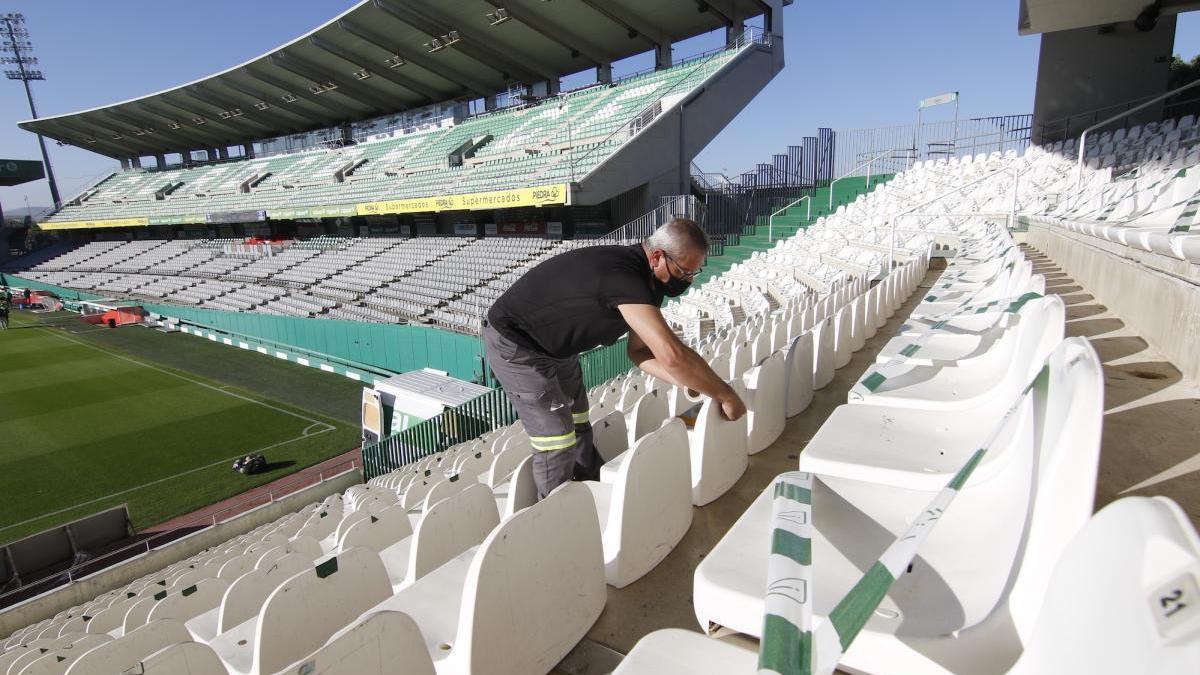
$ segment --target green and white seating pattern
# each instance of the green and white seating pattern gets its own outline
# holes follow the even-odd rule
[[[181,169],[154,171],[133,170],[117,173],[96,185],[51,216],[48,221],[96,220],[137,216],[182,216],[200,213],[345,204],[382,200],[461,194],[581,180],[637,133],[630,122],[652,106],[669,108],[753,43],[746,42],[722,51],[658,71],[549,98],[535,105],[469,117],[452,126],[370,140],[348,148],[325,149]],[[490,138],[458,167],[449,158],[459,147]],[[173,187],[161,200],[155,194]]]

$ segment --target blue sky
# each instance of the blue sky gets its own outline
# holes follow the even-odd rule
[[[855,128],[910,122],[917,99],[946,91],[961,91],[962,116],[1031,113],[1040,38],[1017,36],[1017,0],[922,0],[918,2],[863,0],[851,4],[798,0],[785,11],[787,67],[696,159],[705,170],[738,172],[812,133],[816,127]],[[354,0],[208,0],[199,3],[176,0],[12,0],[4,10],[25,13],[41,66],[49,80],[33,84],[40,114],[64,113],[123,100],[187,82],[252,58],[322,23],[354,4]],[[35,136],[15,127],[28,113],[20,83],[4,80],[0,82],[0,157],[34,159],[39,157]],[[51,159],[64,199],[115,166],[114,161],[83,150],[49,144]],[[26,186],[0,189],[0,202],[7,209],[50,204],[45,180]],[[1190,58],[1200,47],[1199,12],[1181,16],[1175,52]],[[677,57],[718,46],[723,36],[714,33],[676,45]],[[651,66],[648,54],[614,66],[615,75]]]

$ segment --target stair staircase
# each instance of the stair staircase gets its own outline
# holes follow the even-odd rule
[[[806,228],[820,218],[833,212],[841,205],[851,203],[861,195],[891,179],[894,174],[871,176],[869,187],[865,177],[848,178],[840,181],[834,186],[832,209],[829,204],[829,187],[817,188],[813,194],[811,216],[809,216],[807,200],[777,214],[774,219],[773,240],[769,237],[769,214],[757,215],[754,225],[748,228],[740,235],[738,244],[725,246],[722,254],[708,257],[703,273],[693,282],[697,286],[729,270],[735,265],[748,259],[757,251],[766,250],[774,246],[774,241],[792,236],[799,230]]]

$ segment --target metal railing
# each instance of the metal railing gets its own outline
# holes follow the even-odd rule
[[[1150,95],[1127,100],[1116,104],[1112,104],[1039,123],[1037,127],[1038,142],[1043,145],[1079,137],[1080,127],[1093,124],[1100,119],[1102,115],[1108,115],[1115,111],[1123,111],[1130,107],[1146,102],[1158,95]],[[1162,109],[1163,119],[1178,115],[1169,110],[1182,107],[1191,112],[1200,104],[1200,95],[1175,101],[1166,102]]]
[[[677,217],[687,218],[700,222],[704,219],[704,204],[692,195],[680,195],[662,198],[662,203],[657,207],[628,223],[596,239],[617,242],[632,240],[642,240],[649,236],[660,226]]]
[[[365,478],[369,480],[458,444],[470,441],[487,432],[509,425],[517,419],[517,414],[503,389],[498,386],[493,390],[371,444],[364,444],[362,451]],[[627,355],[627,338],[622,338],[612,345],[598,347],[579,355],[585,387],[591,388],[629,370],[633,365]],[[488,373],[486,378],[494,384],[494,378]]]
[[[1148,100],[1134,107],[1107,118],[1084,129],[1080,136],[1078,143],[1078,157],[1075,180],[1076,189],[1081,181],[1086,147],[1086,140],[1089,133],[1153,105],[1161,101],[1179,94],[1184,91],[1200,85],[1200,80],[1196,80]]]
[[[852,177],[859,171],[866,167],[867,172],[866,176],[867,180],[866,184],[869,191],[871,175],[871,168],[873,164],[882,159],[890,157],[894,152],[893,150],[887,150],[861,163],[842,175],[835,178],[831,181],[828,187],[829,191],[829,208],[832,209],[834,197],[834,187],[840,181]]]
[[[773,243],[773,230],[774,218],[781,213],[798,204],[803,201],[807,201],[807,207],[806,220],[811,221],[812,202],[811,195],[805,195],[772,212],[768,217],[768,241]]]
[[[922,122],[918,130],[914,124],[843,130],[837,130],[838,145],[835,166],[838,174],[847,174],[851,168],[867,158],[888,150],[895,152],[914,152],[916,161],[932,155],[947,156],[990,151],[1022,150],[1029,145],[1031,137],[1032,114],[1017,114],[978,117],[961,119],[956,123],[952,121]],[[889,171],[899,170],[899,166],[887,167]],[[918,139],[916,148],[913,147],[914,138]]]
[[[322,483],[359,467],[358,459],[353,457],[319,471],[315,481],[311,475],[292,475],[267,484],[271,486],[265,493],[252,488],[221,508],[208,514],[191,519],[137,541],[70,566],[0,594],[0,608],[8,606],[110,567],[191,534],[217,525],[256,508],[266,505],[306,488]]]

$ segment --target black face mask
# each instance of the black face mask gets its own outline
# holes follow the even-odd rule
[[[659,281],[655,276],[654,281],[663,288],[665,296],[674,298],[684,293],[689,288],[691,284],[690,280],[670,276],[666,282]]]

